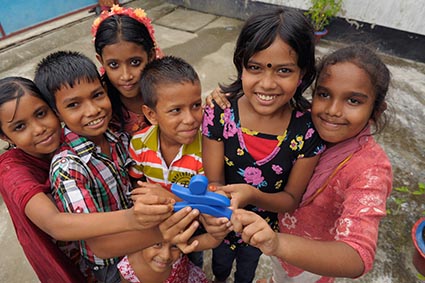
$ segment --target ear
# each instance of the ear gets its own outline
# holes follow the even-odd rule
[[[96,58],[101,65],[103,66],[103,62],[102,57],[98,54],[96,54]]]
[[[12,145],[14,144],[13,141],[10,140],[6,135],[2,134],[0,134],[0,139],[1,139],[7,142]]]
[[[143,105],[142,108],[143,113],[145,116],[149,121],[152,125],[157,125],[158,123],[156,116],[157,116],[155,110],[151,108],[146,105]]]
[[[148,63],[149,63],[156,59],[157,57],[156,50],[154,46],[151,51],[148,54]]]
[[[306,72],[304,71],[306,70],[301,70],[299,77],[299,80],[302,80]]]

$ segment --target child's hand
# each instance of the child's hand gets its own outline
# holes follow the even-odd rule
[[[172,198],[178,201],[181,201],[175,195],[166,189],[164,188],[159,184],[155,184],[139,181],[138,180],[137,185],[140,187],[134,188],[131,192],[131,197],[134,202],[134,198],[143,195],[155,195],[168,198]]]
[[[205,229],[208,233],[209,234],[216,239],[222,241],[227,234],[234,229],[231,222],[226,218],[225,217],[217,218],[210,215],[205,214],[201,214],[199,218],[200,221],[203,225]]]
[[[253,204],[253,200],[255,200],[255,194],[258,190],[255,188],[247,184],[233,184],[229,185],[217,187],[217,191],[221,191],[231,198],[231,206],[233,209],[242,208],[248,205],[249,204]]]
[[[272,230],[265,220],[258,215],[250,211],[247,211],[243,209],[238,209],[233,212],[231,220],[233,224],[235,232],[240,232],[242,236],[244,242],[260,249],[264,254],[269,255],[273,255],[278,249],[279,244],[279,240],[276,232]]]
[[[226,94],[222,93],[219,87],[216,87],[206,98],[206,105],[207,105],[212,108],[214,108],[214,104],[213,101],[214,101],[223,109],[227,108],[231,106],[229,100],[228,102],[227,96],[230,94]]]
[[[173,211],[174,200],[171,199],[153,195],[146,195],[142,197],[137,197],[132,200],[134,205],[132,208],[134,217],[136,218],[138,229],[146,229],[151,228],[157,226],[166,219],[169,218]]]
[[[195,220],[199,215],[199,210],[192,210],[189,206],[175,213],[159,225],[159,228],[162,234],[165,241],[169,242],[178,246],[183,253],[189,253],[195,250],[195,249],[199,243],[195,241],[188,243],[189,240],[199,226],[199,222]]]

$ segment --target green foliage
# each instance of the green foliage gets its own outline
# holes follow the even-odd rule
[[[322,31],[329,23],[331,18],[336,16],[336,15],[341,9],[343,0],[311,0],[311,7],[304,14],[309,17],[314,27],[315,31]]]
[[[396,206],[396,210],[387,209],[387,214],[391,214],[396,215],[400,210],[403,204],[407,203],[408,199],[404,197],[413,196],[420,196],[425,195],[425,183],[418,183],[418,185],[417,189],[410,189],[409,187],[405,186],[398,187],[394,188],[394,191],[401,193],[402,197],[394,197],[394,202]],[[425,211],[421,211],[423,212],[421,214],[425,216]]]

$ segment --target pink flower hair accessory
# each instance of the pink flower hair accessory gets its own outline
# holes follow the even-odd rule
[[[162,52],[157,45],[154,34],[154,29],[152,25],[151,20],[143,9],[139,8],[134,9],[130,7],[127,8],[114,4],[109,11],[107,10],[102,11],[100,15],[94,21],[91,28],[91,33],[93,37],[93,43],[96,37],[97,31],[100,25],[103,21],[111,16],[116,15],[126,15],[136,20],[141,23],[146,27],[148,31],[150,36],[154,43],[156,53],[156,57],[159,58],[163,56]]]

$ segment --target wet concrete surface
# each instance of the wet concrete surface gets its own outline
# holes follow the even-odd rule
[[[163,1],[139,1],[127,2],[128,6],[144,8],[153,21],[157,40],[164,53],[182,57],[194,66],[200,76],[204,95],[208,94],[219,82],[226,83],[234,74],[232,55],[236,38],[243,22],[237,19],[208,14],[182,8]],[[425,64],[381,54],[393,74],[389,100],[391,119],[386,129],[377,138],[389,155],[394,167],[394,187],[406,186],[414,190],[419,182],[425,182],[425,125]],[[15,75],[32,78],[35,66],[40,59],[53,51],[62,50],[74,50],[83,52],[95,61],[95,52],[91,41],[90,28],[95,16],[85,11],[18,36],[0,41],[0,77]],[[389,216],[382,221],[375,265],[372,272],[358,280],[338,279],[337,282],[419,282],[411,262],[412,246],[410,231],[412,225],[425,209],[425,197],[394,191],[388,202]],[[0,260],[0,282],[38,282],[19,245],[5,206],[0,197],[0,249],[2,253]],[[317,45],[317,52],[319,57],[343,45],[324,39]],[[262,278],[270,274],[269,259],[263,255],[257,270],[257,278]],[[205,271],[212,279],[210,267],[210,252],[205,252]],[[0,142],[0,149],[6,144]]]

